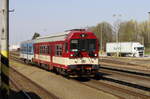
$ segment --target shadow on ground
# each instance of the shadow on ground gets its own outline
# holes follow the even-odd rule
[[[105,76],[110,75],[112,74],[103,73],[99,73],[100,75],[99,79],[96,80],[98,80],[107,81],[115,83],[122,85],[128,86],[134,88],[135,88],[146,91],[150,92],[150,87],[146,87],[142,85],[140,85],[130,82],[119,80],[107,77]]]
[[[102,73],[99,72],[97,75],[97,77],[79,77],[73,78],[76,80],[82,82],[87,82],[91,80],[92,79],[99,80],[103,80],[103,77],[109,75],[110,75],[112,74]]]
[[[10,93],[8,97],[10,97],[7,99],[29,99],[24,95],[22,93],[22,91],[19,91],[17,92],[11,89],[10,88]],[[26,92],[30,97],[32,99],[43,99],[41,97],[36,94],[32,92]],[[1,87],[0,89],[0,99],[4,99],[3,94],[1,92]]]

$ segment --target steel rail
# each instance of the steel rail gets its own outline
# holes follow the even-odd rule
[[[142,99],[146,99],[150,98],[149,96],[141,94],[137,92],[130,90],[129,90],[122,88],[119,87],[111,84],[106,83],[93,80],[89,81],[90,82],[85,83],[79,80],[80,81],[76,80],[73,80],[79,83],[83,84],[89,87],[102,91],[109,93],[121,98],[126,98],[121,95],[116,93],[112,93],[114,92],[110,90],[118,91],[116,92],[120,93],[119,92],[127,94],[131,96],[138,97],[140,97]],[[16,57],[14,60],[21,62],[23,61],[21,61]]]
[[[147,77],[145,77],[138,75],[130,73],[122,72],[115,71],[107,69],[102,69],[101,68],[100,73],[105,73],[119,75],[129,77],[131,77],[135,79],[138,79],[144,81],[142,80],[149,81],[150,81],[150,77],[145,76]]]
[[[14,71],[16,73],[21,76],[25,79],[30,83],[32,84],[45,93],[49,96],[53,98],[51,99],[58,99],[58,97],[52,93],[48,91],[44,88],[38,84],[27,77],[15,69],[11,66],[10,65],[10,69]]]
[[[103,66],[102,66],[99,68],[103,69],[115,71],[120,72],[126,73],[133,74],[141,76],[150,77],[150,73],[144,72],[140,72],[137,70],[132,70],[127,68],[117,67]]]
[[[26,99],[32,99],[30,95],[21,88],[18,83],[14,82],[16,81],[12,79],[12,77],[9,79],[12,84],[13,84],[16,89],[20,91],[25,98]]]

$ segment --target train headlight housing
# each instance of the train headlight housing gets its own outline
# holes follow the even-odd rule
[[[95,58],[97,55],[98,54],[94,54]]]
[[[71,54],[69,55],[72,57],[75,55]]]
[[[69,65],[69,69],[76,69],[78,67],[74,65]]]
[[[75,56],[72,52],[69,56],[69,58],[74,58]]]

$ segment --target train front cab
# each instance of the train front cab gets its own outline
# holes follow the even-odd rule
[[[64,65],[67,65],[67,71],[69,75],[86,76],[95,76],[97,75],[99,71],[98,56],[99,56],[98,54],[99,50],[98,41],[95,35],[93,35],[95,34],[90,32],[84,33],[86,32],[82,32],[78,33],[74,33],[68,41],[65,41],[68,43],[66,47],[66,57],[69,57],[65,60],[63,60],[66,64]]]
[[[51,37],[47,40],[43,39],[42,42],[35,43],[34,46],[34,57],[33,62],[39,65],[40,66],[46,66],[47,69],[50,70],[56,71],[58,73],[67,76],[73,75],[74,76],[88,76],[95,75],[97,74],[99,69],[98,60],[98,53],[99,49],[98,45],[98,41],[95,35],[91,32],[73,31],[74,32],[69,32],[69,33],[66,38],[65,38],[61,40],[56,37]],[[54,41],[51,40],[53,39]]]

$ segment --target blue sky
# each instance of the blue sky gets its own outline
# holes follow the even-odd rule
[[[10,13],[10,43],[13,44],[26,40],[31,39],[31,38],[34,33],[34,32],[38,32],[42,35],[47,35],[51,33],[62,32],[69,29],[76,28],[80,28],[88,26],[93,26],[100,22],[105,21],[112,23],[116,20],[113,16],[113,14],[117,14],[117,15],[121,14],[120,20],[123,21],[133,19],[140,21],[147,20],[148,18],[148,13],[146,13],[150,11],[150,0],[99,0],[10,0],[10,9],[15,9],[15,13]]]

